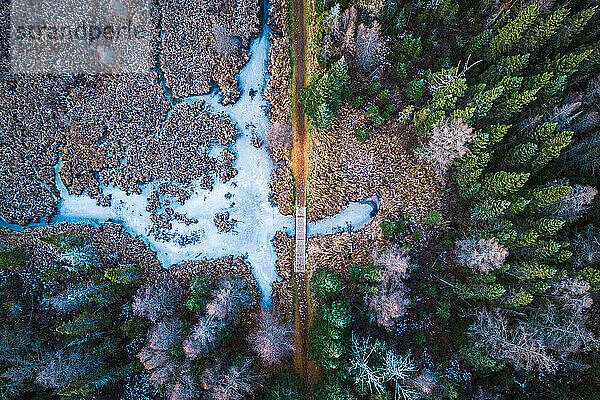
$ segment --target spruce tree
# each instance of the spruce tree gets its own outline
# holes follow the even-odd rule
[[[508,198],[510,199],[511,204],[506,211],[506,216],[513,217],[523,212],[526,208],[532,201],[523,197],[517,196],[512,196]]]
[[[547,122],[539,125],[533,129],[528,131],[526,134],[528,139],[540,142],[546,141],[554,136],[554,132],[558,124],[558,123]]]
[[[498,32],[492,39],[490,43],[490,50],[494,56],[510,52],[514,46],[518,45],[525,32],[526,32],[535,21],[539,13],[539,7],[536,5],[530,5],[521,11],[516,18],[511,21],[501,28]]]
[[[568,76],[575,72],[581,62],[589,58],[593,50],[589,49],[578,53],[572,53],[564,55],[559,55],[555,60],[551,62],[548,68],[557,75],[563,75]]]
[[[82,335],[91,333],[98,329],[100,325],[96,317],[87,312],[82,312],[81,314],[69,321],[64,322],[60,326],[56,328],[56,331],[63,334],[72,335]]]
[[[534,189],[532,194],[533,200],[533,204],[537,207],[541,208],[553,203],[557,201],[564,196],[571,190],[571,186],[556,185],[551,186],[539,188]]]
[[[536,99],[537,92],[539,91],[539,88],[527,90],[510,95],[503,104],[498,116],[501,121],[507,120],[513,116],[514,114],[519,112],[530,103]]]
[[[518,276],[520,281],[532,281],[545,280],[552,279],[557,273],[557,269],[548,266],[548,265],[536,262],[527,262],[519,266],[516,272]]]
[[[554,137],[545,141],[542,145],[531,167],[532,171],[536,171],[544,167],[549,162],[559,156],[562,149],[568,145],[571,141],[573,136],[573,132],[563,131],[557,133]]]
[[[126,264],[128,265],[123,265],[116,268],[110,268],[105,271],[104,276],[109,280],[114,283],[121,284],[130,284],[135,282],[140,279],[141,273],[140,268],[135,265],[131,264]]]
[[[543,236],[553,236],[564,227],[565,222],[562,218],[546,217],[542,217],[534,222],[534,225],[538,233]]]
[[[504,160],[504,164],[507,168],[520,166],[529,161],[536,155],[537,150],[538,146],[534,143],[528,142],[515,145],[514,147],[510,149]]]
[[[406,87],[406,94],[409,99],[415,103],[419,103],[425,91],[426,83],[424,79],[416,79],[409,82]]]
[[[523,186],[529,178],[529,173],[516,173],[503,171],[499,171],[487,176],[486,176],[482,185],[482,196],[502,197],[515,192]]]
[[[473,101],[468,105],[474,109],[473,119],[478,120],[486,117],[488,113],[491,109],[494,103],[503,93],[504,88],[501,86],[485,91],[478,93],[473,97]]]
[[[582,10],[570,18],[569,18],[563,23],[562,28],[556,36],[556,40],[554,42],[553,50],[565,48],[570,44],[575,36],[581,33],[593,16],[597,9],[597,5],[590,8]]]
[[[540,49],[547,41],[551,37],[557,33],[561,27],[563,22],[569,13],[569,10],[565,8],[561,8],[542,18],[539,18],[534,27],[528,31],[522,43],[522,47],[524,50],[529,52]]]
[[[480,82],[484,82],[488,84],[496,84],[501,81],[504,77],[511,76],[519,76],[522,70],[527,67],[530,58],[530,54],[522,54],[504,57],[495,64],[488,68],[478,79]]]
[[[472,213],[472,219],[479,221],[489,221],[497,218],[501,216],[504,212],[510,205],[510,201],[506,200],[492,199],[485,199],[485,200],[474,206]]]

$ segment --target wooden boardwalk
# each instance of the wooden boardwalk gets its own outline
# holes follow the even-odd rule
[[[295,224],[296,228],[295,243],[295,254],[294,271],[304,273],[306,269],[306,207],[296,207],[296,213]]]

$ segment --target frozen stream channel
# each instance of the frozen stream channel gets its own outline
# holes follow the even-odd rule
[[[269,27],[264,23],[261,35],[251,43],[251,59],[240,72],[239,79],[242,96],[234,105],[222,106],[217,91],[207,95],[184,98],[183,102],[204,101],[212,111],[227,114],[240,130],[240,135],[230,150],[238,154],[234,166],[238,171],[238,176],[224,184],[217,180],[212,191],[196,189],[183,206],[173,201],[171,206],[175,212],[197,219],[198,223],[187,225],[173,220],[172,238],[168,241],[157,240],[150,233],[151,222],[150,213],[146,211],[147,199],[161,182],[154,182],[143,186],[141,195],[129,195],[115,187],[103,187],[104,194],[112,194],[112,203],[110,207],[97,206],[95,200],[84,195],[80,196],[70,194],[60,179],[57,166],[56,183],[62,199],[56,216],[52,219],[51,224],[62,222],[96,224],[112,221],[120,223],[134,236],[141,236],[156,253],[158,258],[164,267],[187,260],[224,257],[228,255],[245,256],[264,294],[263,301],[270,302],[271,283],[277,279],[275,268],[276,255],[272,240],[279,229],[293,235],[294,229],[294,218],[280,214],[269,202],[269,179],[274,167],[265,145],[258,149],[251,144],[254,135],[266,142],[266,132],[270,123],[265,111],[268,105],[263,95],[266,86],[269,43]],[[357,230],[371,221],[376,205],[364,203],[352,203],[337,215],[309,225],[309,234],[325,234],[347,229],[348,223]],[[213,221],[215,213],[229,211],[230,217],[239,221],[232,232],[219,233]],[[221,146],[213,146],[211,154],[220,154]],[[15,229],[23,228],[5,223],[3,225]],[[227,193],[232,194],[230,199],[224,198]]]

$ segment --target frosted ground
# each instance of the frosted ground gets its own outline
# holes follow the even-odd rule
[[[229,149],[238,155],[233,167],[238,170],[238,175],[227,183],[216,182],[212,191],[196,189],[183,206],[172,200],[170,207],[176,212],[197,219],[198,223],[189,225],[173,220],[170,241],[158,241],[149,232],[152,225],[150,213],[146,209],[148,196],[160,186],[161,180],[143,186],[141,195],[129,195],[115,187],[102,187],[104,194],[112,195],[111,207],[97,206],[96,200],[84,195],[78,196],[70,193],[59,177],[60,162],[56,167],[56,182],[61,198],[57,215],[52,219],[51,224],[63,222],[100,224],[109,221],[120,223],[133,235],[142,237],[155,252],[162,265],[166,267],[187,260],[224,257],[228,255],[245,256],[263,292],[265,302],[269,301],[271,293],[271,283],[277,279],[275,267],[276,255],[272,240],[278,230],[294,234],[294,217],[281,215],[269,202],[269,180],[274,167],[265,145],[258,149],[251,144],[254,135],[266,142],[266,132],[270,123],[266,113],[268,104],[262,95],[268,78],[266,65],[269,46],[269,28],[265,25],[261,35],[251,43],[251,61],[240,71],[239,79],[242,96],[234,105],[222,106],[217,91],[207,95],[184,98],[181,102],[194,102],[203,101],[214,112],[224,113],[230,117],[240,131],[240,136]],[[373,205],[366,203],[352,203],[338,214],[308,225],[308,234],[327,234],[347,229],[349,224],[355,229],[362,228],[372,220]],[[228,210],[231,218],[239,221],[231,232],[219,233],[213,222],[214,214]],[[211,150],[211,156],[220,154],[224,147],[216,145]],[[230,199],[224,198],[228,192],[232,195]],[[5,224],[15,230],[19,227]]]

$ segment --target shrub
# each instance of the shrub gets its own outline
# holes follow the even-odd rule
[[[409,99],[415,103],[419,103],[421,100],[426,88],[426,83],[424,79],[417,79],[410,81],[407,85],[406,90],[406,94]]]
[[[22,247],[15,246],[5,250],[0,251],[0,267],[11,269],[17,268],[21,266],[26,262],[28,258],[28,254]]]
[[[340,280],[336,274],[331,269],[324,268],[317,269],[312,278],[313,287],[313,291],[318,295],[324,297],[333,295],[339,293],[342,287]]]
[[[401,233],[407,230],[407,223],[404,221],[394,221],[396,222],[388,221],[384,221],[380,223],[380,227],[384,236],[391,236],[397,233]]]
[[[187,301],[186,306],[190,311],[198,313],[204,310],[204,308],[208,302],[210,297],[211,290],[210,281],[206,275],[200,275],[193,280],[190,286],[190,293]]]
[[[354,131],[354,134],[356,138],[359,142],[364,143],[368,140],[369,136],[369,134],[362,128],[360,128]]]
[[[425,224],[426,224],[430,226],[435,226],[439,224],[441,220],[441,215],[437,212],[431,211],[433,212],[428,213],[426,217],[425,218]]]

